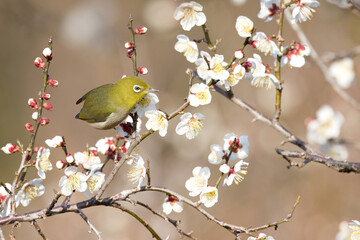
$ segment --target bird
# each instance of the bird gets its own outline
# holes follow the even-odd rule
[[[106,84],[93,89],[88,92],[79,99],[76,103],[77,104],[84,102],[82,108],[75,118],[85,121],[91,125],[91,126],[101,130],[105,130],[114,128],[123,121],[134,108],[144,97],[148,93],[153,92],[157,92],[158,90],[150,87],[145,81],[137,77],[132,76],[128,77],[124,77],[113,84]]]

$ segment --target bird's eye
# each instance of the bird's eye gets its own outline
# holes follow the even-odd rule
[[[133,88],[134,92],[138,93],[139,92],[140,92],[142,88],[140,86],[136,85],[134,85]]]

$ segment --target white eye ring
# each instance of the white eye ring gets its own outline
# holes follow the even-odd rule
[[[133,88],[134,92],[138,93],[143,89],[138,85],[134,85]]]

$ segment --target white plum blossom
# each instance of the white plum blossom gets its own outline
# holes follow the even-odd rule
[[[24,184],[21,189],[18,193],[15,198],[15,201],[17,206],[21,203],[24,207],[28,206],[31,201],[35,198],[40,196],[44,194],[45,190],[45,189],[44,185],[41,184],[42,180],[41,178],[36,178],[38,179],[34,179]]]
[[[133,118],[129,115],[118,125],[120,126],[115,127],[115,131],[116,130],[118,135],[122,137],[127,137],[132,133],[133,129]],[[142,122],[141,118],[137,118],[136,132],[136,136],[138,136],[140,134],[141,128],[141,124]],[[156,109],[155,107],[154,110]],[[139,106],[138,104],[137,106]],[[144,101],[144,98],[143,99]],[[150,112],[150,109],[149,110]]]
[[[348,152],[346,146],[343,144],[339,144],[328,142],[320,146],[321,151],[323,152],[332,158],[336,160],[345,161],[348,159]]]
[[[267,236],[266,234],[262,233],[261,233],[257,236],[259,237],[248,237],[248,239],[246,240],[276,240],[271,236]]]
[[[163,211],[164,213],[168,215],[169,214],[173,211],[179,213],[183,211],[183,203],[179,201],[179,199],[175,196],[169,196],[165,198],[163,204],[162,203]]]
[[[187,2],[183,3],[178,7],[176,9],[174,13],[174,16],[175,20],[181,20],[180,23],[184,31],[190,31],[195,25],[198,26],[204,25],[206,21],[206,17],[204,13],[202,12],[203,8],[200,4],[193,1],[191,2]]]
[[[97,148],[97,152],[104,154],[110,149],[111,151],[115,151],[116,148],[114,138],[112,137],[106,137],[102,139],[100,139],[96,142],[95,147]]]
[[[233,181],[236,184],[240,183],[244,178],[244,174],[245,176],[247,173],[247,168],[249,164],[249,163],[242,160],[238,161],[233,167],[230,167],[226,164],[221,165],[220,167],[220,171],[225,174],[227,174],[227,176],[225,177],[223,185],[227,185],[228,186],[232,185]]]
[[[253,78],[251,81],[251,85],[256,87],[260,87],[268,89],[277,88],[275,89],[280,89],[282,88],[280,83],[276,76],[272,74],[264,72],[265,73],[253,74]]]
[[[90,170],[94,169],[99,167],[99,165],[102,165],[101,160],[97,154],[95,150],[88,149],[90,151],[78,152],[74,154],[75,163],[78,165],[82,165],[85,169]]]
[[[239,137],[235,134],[233,133],[229,133],[224,136],[224,144],[223,149],[228,156],[231,150],[231,154],[229,160],[243,159],[247,158],[249,153],[249,149],[248,149],[250,145],[248,140],[248,136],[244,135],[243,135]]]
[[[240,65],[236,65],[233,70],[230,74],[228,78],[224,81],[224,86],[227,91],[229,91],[231,88],[232,87],[238,84],[241,79],[245,76],[245,68],[239,64]]]
[[[332,63],[329,68],[329,73],[334,79],[337,84],[338,85],[342,88],[346,89],[350,87],[354,84],[355,80],[354,63],[352,59],[350,58],[343,58],[339,60]]]
[[[86,182],[88,177],[83,173],[79,172],[77,172],[77,167],[73,166],[72,166],[65,168],[65,176],[60,177],[59,185],[61,188],[61,193],[66,196],[69,196],[74,192],[72,191],[85,192],[87,188],[87,184]]]
[[[303,66],[305,63],[305,56],[309,56],[310,54],[310,48],[304,45],[302,45],[296,42],[294,42],[291,46],[287,48],[281,59],[281,66],[288,64],[293,67],[299,68]]]
[[[245,63],[245,68],[246,72],[245,74],[245,78],[251,81],[257,74],[258,76],[265,73],[266,69],[265,65],[262,62],[261,56],[257,54],[253,54],[253,58],[248,58],[246,62]]]
[[[200,54],[201,58],[197,59],[195,62],[195,63],[197,67],[197,73],[202,79],[206,80],[206,83],[209,83],[211,80],[211,78],[209,74],[209,64],[212,58],[209,53],[205,52],[206,51],[201,51]]]
[[[144,180],[146,176],[146,170],[145,163],[143,159],[140,155],[137,155],[133,160],[131,164],[130,165],[128,172],[128,175],[127,175],[130,182],[134,184],[137,183],[138,183],[137,188],[139,189]]]
[[[216,187],[212,186],[208,186],[201,192],[200,196],[200,200],[204,205],[205,207],[209,208],[213,206],[214,204],[218,202],[218,190]]]
[[[252,40],[253,38],[252,46],[254,47],[265,54],[265,55],[270,54],[274,57],[281,56],[282,54],[276,44],[276,43],[266,36],[266,34],[262,32],[258,32],[253,36]]]
[[[176,133],[180,135],[185,135],[187,139],[193,139],[198,135],[201,130],[203,126],[203,124],[202,120],[205,119],[205,116],[199,113],[195,113],[193,116],[191,113],[185,113],[180,117],[180,121],[176,127]]]
[[[104,173],[100,171],[95,170],[91,171],[90,172],[86,181],[87,185],[87,188],[84,194],[87,198],[89,195],[98,191],[104,182],[105,180],[105,173]]]
[[[9,194],[5,188],[6,187],[9,191],[12,191],[12,187],[10,183],[4,183],[5,187],[4,186],[0,186],[0,205],[1,209],[0,213],[0,217],[4,217],[9,215],[11,210],[10,201],[7,200],[10,195]]]
[[[160,136],[164,137],[167,134],[168,122],[166,115],[162,111],[156,110],[150,110],[145,113],[145,115],[148,119],[148,120],[145,126],[148,130],[152,129],[154,131],[159,131]]]
[[[193,176],[194,177],[191,177],[186,181],[185,186],[188,191],[190,191],[189,195],[192,196],[196,196],[200,194],[207,186],[208,182],[209,177],[210,179],[211,172],[210,174],[210,169],[207,167],[203,167],[197,166],[199,167],[195,167],[192,172]]]
[[[316,115],[316,119],[310,121],[307,125],[307,137],[308,141],[312,144],[325,144],[329,140],[338,138],[340,134],[340,130],[343,123],[344,122],[344,118],[342,114],[338,112],[334,112],[334,110],[328,105],[324,105],[317,111]]]
[[[210,68],[208,72],[209,77],[212,79],[216,80],[220,80],[220,84],[221,83],[226,80],[229,76],[229,73],[224,67],[228,64],[222,60],[224,60],[224,56],[223,55],[215,54],[215,55],[210,61]]]
[[[21,150],[20,149],[20,148],[14,144],[12,143],[8,143],[0,149],[6,154],[10,154],[14,153]]]
[[[156,110],[156,105],[159,101],[159,100],[158,96],[154,93],[147,93],[142,100],[138,103],[137,104],[132,112],[135,113],[135,111],[138,115],[140,117],[144,116],[145,112],[153,110]],[[132,123],[132,120],[131,121]]]
[[[184,55],[189,62],[194,63],[198,58],[198,53],[199,55],[198,48],[196,42],[190,40],[187,36],[183,35],[178,35],[177,38],[178,40],[174,47],[176,51],[181,52],[179,53],[184,53]]]
[[[291,16],[291,23],[293,23],[293,24],[298,22],[300,23],[311,19],[313,11],[314,13],[315,11],[315,10],[311,8],[317,7],[321,4],[316,0],[298,0],[296,3],[291,5],[293,8]]]
[[[54,138],[45,140],[45,142],[49,147],[54,148],[61,147],[63,144],[63,140],[62,136],[55,136]]]
[[[40,147],[37,153],[36,161],[35,166],[36,167],[38,171],[38,175],[41,179],[45,179],[46,178],[46,174],[45,173],[52,170],[52,166],[51,162],[49,158],[50,154],[50,149],[44,148],[45,147]]]
[[[235,27],[240,37],[246,38],[251,36],[254,26],[253,22],[247,17],[245,16],[239,16],[236,21],[236,23]]]
[[[223,149],[220,145],[216,144],[212,144],[210,147],[211,152],[210,153],[208,156],[208,159],[209,163],[217,165],[218,164],[220,164],[225,157],[225,153]]]
[[[194,83],[190,89],[190,94],[188,98],[191,106],[196,107],[197,107],[200,105],[205,105],[210,103],[212,98],[209,88],[210,87],[203,83]]]
[[[258,16],[258,18],[265,20],[265,22],[271,21],[273,18],[273,16],[280,12],[279,5],[279,0],[260,0],[260,10],[257,16]]]

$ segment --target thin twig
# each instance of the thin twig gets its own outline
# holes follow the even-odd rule
[[[131,15],[129,17],[129,21],[128,28],[130,32],[131,42],[132,43],[134,47],[133,48],[133,52],[131,57],[133,65],[133,70],[134,76],[138,76],[137,64],[136,53],[135,36],[132,24],[133,23],[133,19]]]
[[[99,232],[89,220],[87,216],[86,216],[82,210],[79,209],[76,211],[89,226],[90,228],[90,232],[89,230],[90,234],[92,230],[97,236],[98,238],[98,240],[102,240],[102,238],[100,234],[102,233],[100,232]]]
[[[0,227],[0,238],[1,240],[5,240],[5,237],[4,237],[2,229]]]
[[[49,205],[47,209],[46,214],[47,214],[53,209],[55,205],[58,201],[61,196],[62,196],[60,192],[59,192],[57,193],[56,194],[56,195]]]
[[[40,236],[41,236],[43,240],[47,240],[46,236],[45,236],[40,227],[36,221],[37,220],[33,220],[31,223],[37,231]]]
[[[161,240],[161,238],[150,225],[141,218],[136,214],[128,209],[120,205],[120,204],[116,202],[112,202],[111,206],[115,208],[117,208],[127,213],[132,216],[137,220],[152,234],[153,238],[160,240]]]

